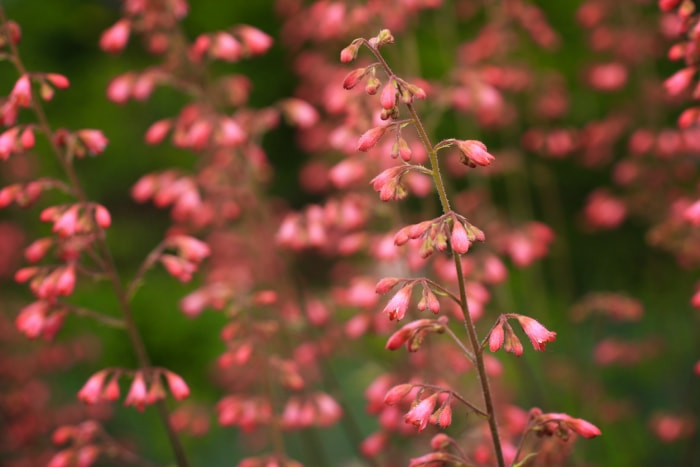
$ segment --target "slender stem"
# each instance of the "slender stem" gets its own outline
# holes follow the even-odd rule
[[[460,254],[453,255],[459,288],[462,314],[463,314],[466,331],[476,359],[476,365],[489,424],[494,450],[499,467],[505,467],[504,459],[495,415],[493,399],[484,362],[483,355],[479,350],[480,346],[474,323],[470,315],[467,300],[465,283]],[[445,186],[439,168],[437,155],[424,126],[414,107],[410,102],[406,106],[412,118],[419,137],[428,154],[433,178],[438,194],[443,213],[447,215],[451,210]],[[376,48],[365,42],[368,47],[390,77],[395,76],[390,67]]]
[[[476,358],[472,352],[467,349],[461,341],[456,335],[449,327],[445,326],[445,331],[451,336],[454,341],[460,348],[467,358],[474,363]]]
[[[97,232],[96,239],[97,246],[104,263],[105,272],[112,285],[123,316],[126,331],[140,367],[149,368],[151,364],[145,345],[134,319],[127,295],[123,287],[106,240],[105,232],[93,221],[93,226]],[[68,179],[74,195],[82,204],[87,204],[88,200],[77,175],[68,157],[58,146],[52,129],[36,95],[32,95],[31,104],[37,118],[39,126],[47,139],[53,152],[59,161]],[[164,426],[177,462],[178,467],[188,467],[189,464],[178,436],[170,423],[168,410],[163,400],[155,404],[161,421]],[[17,48],[8,33],[5,32],[6,40],[16,67],[21,76],[26,75],[27,71],[22,62]],[[3,25],[7,25],[7,19],[1,4],[0,6],[0,21]]]

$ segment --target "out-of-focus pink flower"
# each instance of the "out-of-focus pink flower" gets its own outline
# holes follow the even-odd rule
[[[124,402],[125,407],[126,406],[132,405],[142,412],[147,404],[147,397],[148,393],[143,373],[139,370],[135,375],[128,394]]]
[[[29,76],[30,75],[24,74],[17,80],[10,94],[10,101],[15,105],[21,107],[29,107],[31,100],[31,84]]]
[[[669,95],[675,96],[679,94],[689,87],[690,84],[696,71],[695,67],[688,67],[678,71],[670,77],[664,82],[664,86]]]
[[[109,53],[117,53],[124,49],[128,41],[131,27],[129,20],[125,19],[120,20],[111,27],[103,32],[100,38],[99,45],[102,50]]]
[[[164,374],[171,392],[175,399],[180,400],[187,398],[190,394],[190,390],[183,378],[176,374],[170,371],[165,370]]]
[[[102,153],[108,143],[108,140],[101,130],[89,129],[78,130],[76,134],[79,140],[83,143],[90,154],[95,155]]]
[[[247,25],[241,25],[236,28],[236,30],[243,43],[252,54],[256,55],[265,53],[272,45],[273,41],[269,35],[258,29]]]
[[[88,404],[94,404],[100,401],[102,397],[102,392],[105,380],[110,370],[103,370],[92,375],[78,393],[78,399],[79,399]]]

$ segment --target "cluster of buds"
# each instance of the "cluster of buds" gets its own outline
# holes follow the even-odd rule
[[[108,140],[101,130],[93,129],[84,129],[73,132],[64,129],[60,129],[55,132],[54,137],[55,143],[60,147],[65,147],[67,157],[84,157],[87,153],[94,156],[103,153],[108,143]]]
[[[336,423],[342,417],[342,409],[332,396],[322,392],[315,392],[301,396],[293,396],[288,399],[281,416],[281,426],[286,429],[301,429],[314,426],[323,427],[327,427]]]
[[[413,425],[420,431],[423,431],[429,423],[445,428],[451,424],[452,420],[452,412],[451,403],[454,396],[452,391],[443,389],[439,390],[431,389],[422,386],[409,383],[405,383],[393,387],[385,394],[384,403],[388,405],[396,405],[408,398],[412,398],[411,408],[404,416],[405,423]]]
[[[538,351],[544,351],[547,343],[552,342],[556,339],[556,333],[548,330],[537,321],[532,318],[523,315],[515,314],[504,314],[500,316],[491,330],[488,339],[489,349],[494,352],[504,347],[506,352],[510,352],[517,356],[521,356],[523,352],[523,348],[522,344],[507,320],[511,319],[516,319],[531,342],[534,349]]]
[[[131,195],[136,202],[143,203],[152,199],[155,205],[159,207],[173,206],[172,217],[178,221],[191,220],[197,224],[207,223],[212,216],[206,214],[197,185],[193,178],[189,176],[181,175],[177,171],[170,170],[157,174],[148,174],[140,178],[132,188]]]
[[[437,315],[441,307],[436,295],[448,295],[445,289],[426,279],[405,279],[389,277],[381,280],[376,285],[375,292],[381,295],[385,294],[392,290],[397,285],[401,284],[401,287],[387,303],[383,311],[388,316],[390,320],[401,320],[405,315],[410,304],[413,288],[417,285],[422,286],[422,294],[421,299],[417,305],[419,311],[429,310]]]
[[[53,222],[52,231],[63,238],[94,233],[97,226],[100,229],[107,229],[111,224],[111,217],[109,211],[102,205],[95,203],[75,203],[73,204],[52,206],[45,209],[41,212],[39,217],[42,222]]]
[[[175,399],[180,400],[187,398],[190,393],[188,386],[180,376],[166,369],[154,367],[152,368],[133,371],[118,369],[104,369],[92,375],[78,393],[78,399],[88,404],[94,404],[105,401],[114,401],[120,398],[119,378],[129,374],[133,379],[128,393],[124,403],[125,407],[131,405],[142,411],[147,405],[151,405],[165,398],[166,394],[162,379],[164,377],[172,395]]]
[[[222,426],[236,426],[246,432],[254,431],[259,426],[269,424],[273,418],[272,408],[269,398],[260,396],[246,396],[237,394],[224,397],[217,404],[216,408],[218,416],[218,423]]]
[[[210,249],[207,244],[193,237],[185,235],[173,235],[165,239],[161,245],[161,247],[167,250],[172,250],[172,253],[164,253],[158,258],[169,274],[183,282],[187,282],[191,280],[193,274],[204,259],[210,255]]]
[[[205,56],[211,59],[220,60],[228,62],[235,62],[251,56],[264,54],[272,45],[272,38],[261,30],[247,25],[239,25],[230,30],[201,35],[197,37],[189,51],[189,58],[196,63],[201,62]]]
[[[47,178],[43,178],[24,183],[18,183],[12,184],[0,189],[0,209],[8,206],[13,203],[20,207],[27,207],[34,203],[45,190],[53,188],[60,188],[68,190],[63,184],[55,180]]]
[[[99,438],[103,435],[103,431],[100,425],[93,421],[88,421],[75,425],[65,425],[58,428],[53,432],[52,441],[57,446],[69,444],[69,446],[56,453],[48,463],[48,467],[66,467],[75,465],[86,466],[92,465],[105,450],[102,442]]]
[[[435,250],[446,251],[449,243],[454,254],[465,254],[469,249],[472,243],[476,241],[484,241],[485,237],[482,231],[467,221],[465,217],[451,211],[439,217],[404,227],[395,234],[394,241],[395,246],[403,246],[411,240],[421,239],[420,253],[421,257],[426,258],[432,254]]]

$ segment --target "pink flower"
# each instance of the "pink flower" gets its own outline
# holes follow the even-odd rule
[[[471,167],[482,166],[489,166],[494,159],[494,156],[487,152],[487,148],[482,142],[475,140],[454,140],[454,142],[462,153],[462,163]]]
[[[491,331],[489,335],[489,348],[493,353],[500,349],[503,345],[505,336],[503,326],[503,320],[499,317],[498,321]]]
[[[369,130],[362,135],[358,141],[357,150],[365,152],[374,147],[385,133],[388,127],[384,126],[376,127]]]
[[[599,428],[587,421],[579,418],[574,418],[564,413],[547,413],[539,416],[539,421],[544,423],[551,422],[556,422],[565,428],[569,429],[586,438],[592,438],[602,435],[601,431]]]
[[[384,87],[380,96],[380,102],[383,109],[390,110],[396,106],[396,100],[397,90],[393,80],[389,80]]]
[[[518,320],[527,336],[528,336],[535,350],[544,351],[545,349],[546,343],[555,341],[556,333],[549,331],[537,321],[529,317],[522,315],[515,315],[514,317]]]
[[[147,402],[147,389],[144,377],[141,371],[138,371],[135,376],[130,388],[129,392],[124,403],[125,406],[134,405],[139,411],[143,411]]]
[[[434,411],[438,399],[439,393],[435,393],[415,405],[410,411],[405,414],[404,418],[404,422],[412,424],[418,428],[418,431],[422,431],[427,425],[431,416]]]
[[[271,46],[273,42],[272,38],[269,35],[258,29],[247,25],[241,25],[236,30],[245,45],[252,54],[261,54],[266,52]]]
[[[344,79],[343,84],[344,89],[348,90],[354,88],[364,77],[367,74],[368,70],[367,68],[358,68],[348,73]]]
[[[130,21],[123,19],[116,23],[111,27],[102,33],[99,43],[100,48],[106,52],[111,53],[118,53],[123,49],[128,41],[130,33]]]
[[[678,71],[670,77],[664,82],[664,86],[668,94],[674,96],[681,93],[689,86],[696,71],[694,67],[688,67]]]
[[[301,128],[309,128],[316,124],[319,119],[319,115],[315,108],[310,104],[303,100],[295,98],[288,98],[281,102],[282,109],[289,120],[294,124]]]
[[[414,386],[413,384],[406,383],[394,386],[388,391],[384,397],[384,404],[389,405],[394,405],[399,403],[410,393]]]
[[[359,48],[356,44],[350,44],[350,45],[341,50],[340,57],[340,61],[344,63],[348,63],[352,61],[356,58]]]
[[[78,399],[88,404],[94,404],[100,401],[102,397],[102,392],[105,379],[110,371],[108,370],[103,370],[92,375],[78,393]]]
[[[450,239],[453,251],[458,254],[464,254],[468,251],[471,244],[466,230],[460,221],[454,220],[453,224],[453,228],[451,234]]]
[[[13,88],[10,95],[10,99],[16,106],[23,107],[28,107],[31,102],[31,84],[29,76],[25,74],[18,79]]]
[[[172,394],[175,399],[180,400],[187,398],[190,394],[190,390],[183,378],[176,374],[172,372],[166,370],[164,373],[169,387]]]
[[[169,131],[172,125],[170,119],[165,119],[154,122],[147,131],[145,136],[145,140],[147,144],[157,144],[161,142],[165,137]]]
[[[389,301],[382,312],[388,315],[390,320],[400,320],[404,317],[410,302],[411,294],[413,288],[413,284],[403,286]]]
[[[108,228],[111,224],[111,217],[109,211],[103,206],[97,203],[94,208],[95,210],[94,214],[97,225],[104,229]]]
[[[62,89],[68,88],[70,84],[68,78],[63,75],[55,73],[48,73],[45,78],[57,88]]]
[[[37,338],[43,331],[46,325],[47,315],[49,307],[48,303],[44,301],[36,301],[23,308],[15,320],[15,327],[29,338]]]
[[[223,32],[219,32],[214,36],[214,40],[211,49],[211,55],[214,57],[225,61],[234,62],[240,59],[243,51],[240,42],[231,35]]]
[[[95,155],[99,154],[103,152],[109,140],[105,136],[102,131],[93,129],[85,129],[83,130],[79,130],[76,134],[79,140],[81,140],[90,154]]]

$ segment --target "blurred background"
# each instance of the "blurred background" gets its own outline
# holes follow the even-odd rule
[[[512,27],[511,43],[490,59],[528,69],[532,84],[503,91],[504,108],[496,113],[501,125],[484,116],[445,109],[432,123],[437,138],[455,136],[484,140],[500,161],[512,162],[516,170],[498,170],[488,181],[492,201],[516,221],[539,221],[551,227],[556,237],[546,257],[523,269],[512,259],[508,281],[497,289],[489,309],[531,314],[558,333],[543,355],[527,349],[522,357],[503,356],[504,383],[516,403],[585,418],[603,429],[603,437],[578,442],[570,465],[700,465],[700,437],[696,426],[700,409],[700,385],[693,369],[700,356],[698,313],[690,304],[699,277],[693,255],[698,244],[692,233],[670,221],[673,201],[683,196],[692,201],[697,197],[697,151],[664,147],[664,132],[674,133],[676,119],[690,100],[664,98],[663,81],[683,66],[666,59],[673,23],[663,17],[654,1],[628,0],[612,7],[604,2],[504,1],[502,6],[482,6],[480,2],[444,0],[438,7],[421,9],[396,35],[398,45],[387,53],[401,71],[439,83],[457,82],[470,64],[468,43],[501,13],[497,9],[534,7],[541,14]],[[119,106],[109,101],[104,91],[114,75],[151,65],[151,58],[134,39],[119,56],[106,55],[98,46],[99,36],[120,17],[119,1],[67,0],[3,0],[4,13],[22,26],[21,54],[28,69],[65,74],[72,84],[45,106],[50,122],[63,128],[101,128],[109,139],[108,150],[100,157],[75,163],[89,197],[109,207],[113,220],[108,239],[121,273],[128,278],[170,226],[169,212],[131,201],[129,189],[145,173],[173,166],[193,169],[193,155],[169,145],[146,146],[142,135],[153,121],[176,113],[186,98],[166,89],[158,89],[147,103],[131,101]],[[23,264],[19,249],[50,229],[38,221],[36,211],[12,207],[0,211],[0,310],[4,319],[2,356],[45,352],[43,380],[50,385],[50,396],[28,386],[27,395],[50,398],[50,407],[73,404],[77,390],[98,367],[134,365],[132,353],[121,333],[75,318],[67,320],[55,343],[31,342],[13,334],[11,323],[19,308],[32,299],[27,289],[12,282],[14,271]],[[153,270],[134,301],[138,321],[154,361],[186,377],[197,401],[210,406],[222,395],[209,381],[223,345],[218,336],[225,319],[209,311],[192,321],[178,311],[178,301],[198,283],[183,285],[160,270]],[[196,0],[182,26],[190,37],[242,23],[253,25],[276,39],[268,54],[234,64],[216,65],[212,73],[237,71],[251,79],[250,107],[261,107],[297,93],[301,79],[294,64],[304,50],[318,49],[333,58],[355,35],[289,45],[281,32],[296,27],[286,9],[272,1],[234,2]],[[284,123],[267,134],[262,144],[275,170],[269,193],[297,209],[319,200],[318,195],[304,191],[298,172],[312,157],[296,143],[295,131]],[[153,410],[142,413],[116,407],[107,429],[151,458],[168,458],[168,449]],[[231,466],[246,453],[246,442],[231,428],[219,428],[213,419],[208,434],[184,440],[194,466]],[[331,363],[365,437],[375,429],[376,421],[364,412],[363,390],[370,380],[361,362],[347,356]],[[652,155],[646,175],[669,174],[657,185],[619,183],[628,161],[642,160],[633,138],[642,127],[652,133],[651,153],[669,151],[671,155]],[[31,174],[61,174],[39,137],[34,156],[5,163],[0,173],[2,186]],[[337,428],[318,434],[327,465],[364,465]],[[109,290],[99,284],[83,283],[72,298],[96,309],[115,310]],[[566,111],[548,119],[536,99],[557,88],[565,95]],[[619,220],[605,208],[591,208],[591,194],[601,189],[615,199],[625,212]],[[17,76],[8,62],[0,63],[0,90],[9,93]],[[85,343],[90,353],[45,350],[71,339]],[[287,443],[291,455],[310,466],[304,445],[293,435]],[[382,355],[383,339],[377,338],[363,358]],[[25,441],[46,448],[50,443],[49,433]],[[370,21],[360,35],[374,35],[380,26]],[[609,318],[621,309],[631,311],[631,320]],[[555,38],[543,29],[527,30],[543,18]],[[17,434],[6,432],[0,436],[7,447]],[[0,446],[0,453],[10,460],[16,455]],[[516,69],[502,72],[517,82]],[[519,150],[517,163],[509,154]]]

